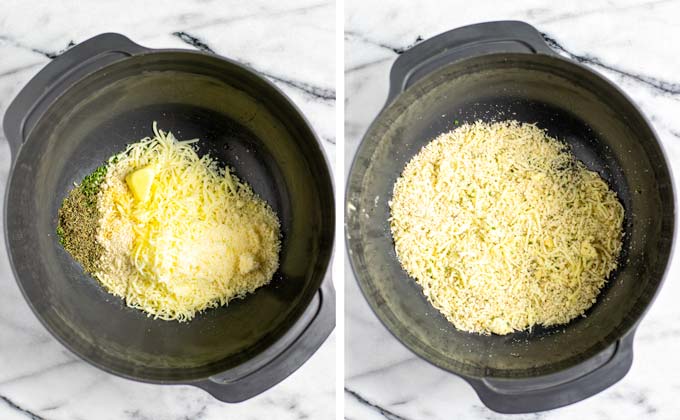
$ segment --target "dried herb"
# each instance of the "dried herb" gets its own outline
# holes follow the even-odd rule
[[[60,243],[83,267],[89,273],[96,272],[99,259],[102,254],[102,247],[96,240],[96,233],[100,216],[97,206],[97,194],[107,171],[107,165],[102,165],[91,174],[85,177],[81,183],[69,192],[68,196],[64,199],[58,213],[58,225],[56,231]]]
[[[107,165],[102,165],[96,169],[93,173],[85,177],[79,187],[81,188],[83,193],[90,201],[92,205],[96,204],[96,196],[99,190],[100,185],[106,175],[107,169]]]

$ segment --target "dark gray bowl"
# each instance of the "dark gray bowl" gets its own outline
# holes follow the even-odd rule
[[[4,128],[11,147],[13,162],[5,200],[6,241],[17,282],[37,317],[58,340],[83,359],[105,370],[131,379],[161,383],[189,383],[206,389],[223,401],[240,401],[260,393],[289,375],[312,355],[334,328],[334,291],[327,270],[331,256],[334,230],[333,190],[328,166],[316,135],[298,109],[273,85],[246,67],[213,55],[181,50],[148,50],[117,34],[103,34],[82,43],[51,62],[21,92],[5,114]],[[60,203],[74,184],[128,144],[150,134],[154,119],[163,130],[172,131],[179,139],[200,138],[200,152],[208,152],[230,167],[273,207],[280,219],[283,238],[279,269],[272,283],[241,300],[233,301],[226,307],[209,310],[186,324],[152,319],[140,311],[126,307],[122,300],[109,294],[65,252],[54,235]]]
[[[569,404],[599,392],[622,378],[631,366],[634,329],[659,289],[670,256],[674,230],[674,195],[668,165],[652,127],[626,95],[598,74],[553,52],[534,28],[522,22],[493,22],[456,29],[423,42],[400,56],[392,67],[390,92],[387,104],[369,128],[354,159],[347,186],[346,236],[351,261],[359,286],[376,315],[401,342],[424,359],[467,380],[490,409],[510,413],[540,411]],[[576,318],[567,325],[538,329],[502,336],[484,336],[456,330],[426,299],[420,287],[403,271],[396,257],[388,220],[392,187],[407,162],[427,143],[441,133],[455,129],[456,123],[478,121],[514,119],[535,124],[572,146],[574,154],[591,169],[597,171],[617,193],[625,208],[625,233],[624,248],[618,268],[585,318]]]

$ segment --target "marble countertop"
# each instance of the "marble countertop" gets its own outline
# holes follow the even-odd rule
[[[335,55],[332,46],[335,42],[335,3],[306,0],[281,2],[263,1],[124,1],[88,3],[86,7],[79,1],[3,1],[0,22],[0,115],[4,114],[9,103],[26,82],[54,57],[67,48],[102,32],[120,32],[143,46],[155,48],[182,48],[210,50],[248,65],[264,74],[286,93],[303,111],[322,139],[329,161],[334,163],[335,143]],[[138,383],[109,375],[77,359],[47,333],[28,308],[15,284],[7,259],[4,241],[0,241],[0,419],[45,419],[49,420],[106,419],[262,419],[328,419],[334,417],[335,408],[335,365],[335,332],[303,367],[271,390],[244,403],[236,405],[222,404],[200,389],[186,386],[162,386]],[[0,196],[3,196],[10,165],[9,151],[4,135],[0,129]]]
[[[676,187],[680,170],[680,57],[676,41],[680,33],[680,1],[595,1],[546,2],[538,0],[505,2],[419,2],[417,6],[406,0],[384,2],[359,0],[348,0],[346,4],[345,29],[346,114],[345,128],[347,169],[364,132],[383,104],[387,94],[389,69],[397,55],[418,41],[459,26],[491,20],[523,20],[535,26],[554,42],[553,46],[563,54],[584,63],[614,82],[630,95],[652,122],[662,140],[675,174]],[[678,258],[673,258],[663,289],[638,329],[635,342],[635,359],[631,370],[623,380],[596,396],[571,406],[539,414],[506,416],[492,412],[483,406],[470,386],[461,379],[421,360],[394,339],[373,314],[361,294],[346,262],[345,414],[347,419],[373,420],[458,419],[568,420],[575,419],[602,420],[640,419],[655,420],[679,418],[680,355],[680,305],[676,304],[680,291]]]

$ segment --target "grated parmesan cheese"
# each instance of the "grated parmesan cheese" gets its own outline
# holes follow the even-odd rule
[[[97,237],[104,250],[96,276],[111,293],[125,298],[127,305],[140,309],[157,318],[182,321],[192,319],[198,311],[225,304],[232,299],[242,297],[269,282],[278,266],[278,254],[280,246],[278,219],[269,206],[227,169],[219,168],[216,161],[206,155],[199,157],[192,146],[197,140],[177,141],[172,134],[158,130],[154,121],[155,137],[143,139],[112,159],[98,196],[98,205],[101,216]],[[144,199],[135,198],[126,183],[126,176],[141,168],[153,168],[153,183]]]
[[[468,332],[506,334],[540,324],[546,326],[565,323],[582,314],[592,305],[610,273],[615,269],[622,244],[623,208],[615,194],[600,177],[574,158],[566,145],[548,136],[535,125],[509,122],[467,124],[440,136],[424,147],[407,165],[394,186],[390,222],[397,255],[404,269],[421,285],[428,300],[457,328]]]

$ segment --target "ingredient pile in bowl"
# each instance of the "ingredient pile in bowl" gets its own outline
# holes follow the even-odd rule
[[[567,145],[551,137],[534,125],[510,121],[487,123],[477,121],[441,135],[428,144],[408,163],[393,189],[390,224],[398,258],[403,268],[418,282],[429,302],[460,330],[485,334],[506,334],[539,325],[548,326],[566,323],[591,307],[610,274],[616,267],[622,244],[622,227],[624,210],[616,195],[600,177],[572,155]]]
[[[153,122],[154,137],[142,139],[111,159],[72,190],[65,199],[60,210],[57,232],[65,249],[112,294],[122,297],[128,306],[138,308],[156,318],[182,321],[191,320],[199,311],[226,304],[232,299],[242,297],[269,282],[278,267],[280,243],[279,221],[270,207],[227,168],[221,168],[208,154],[199,158],[193,144],[199,140],[177,141],[172,134],[158,129]]]

